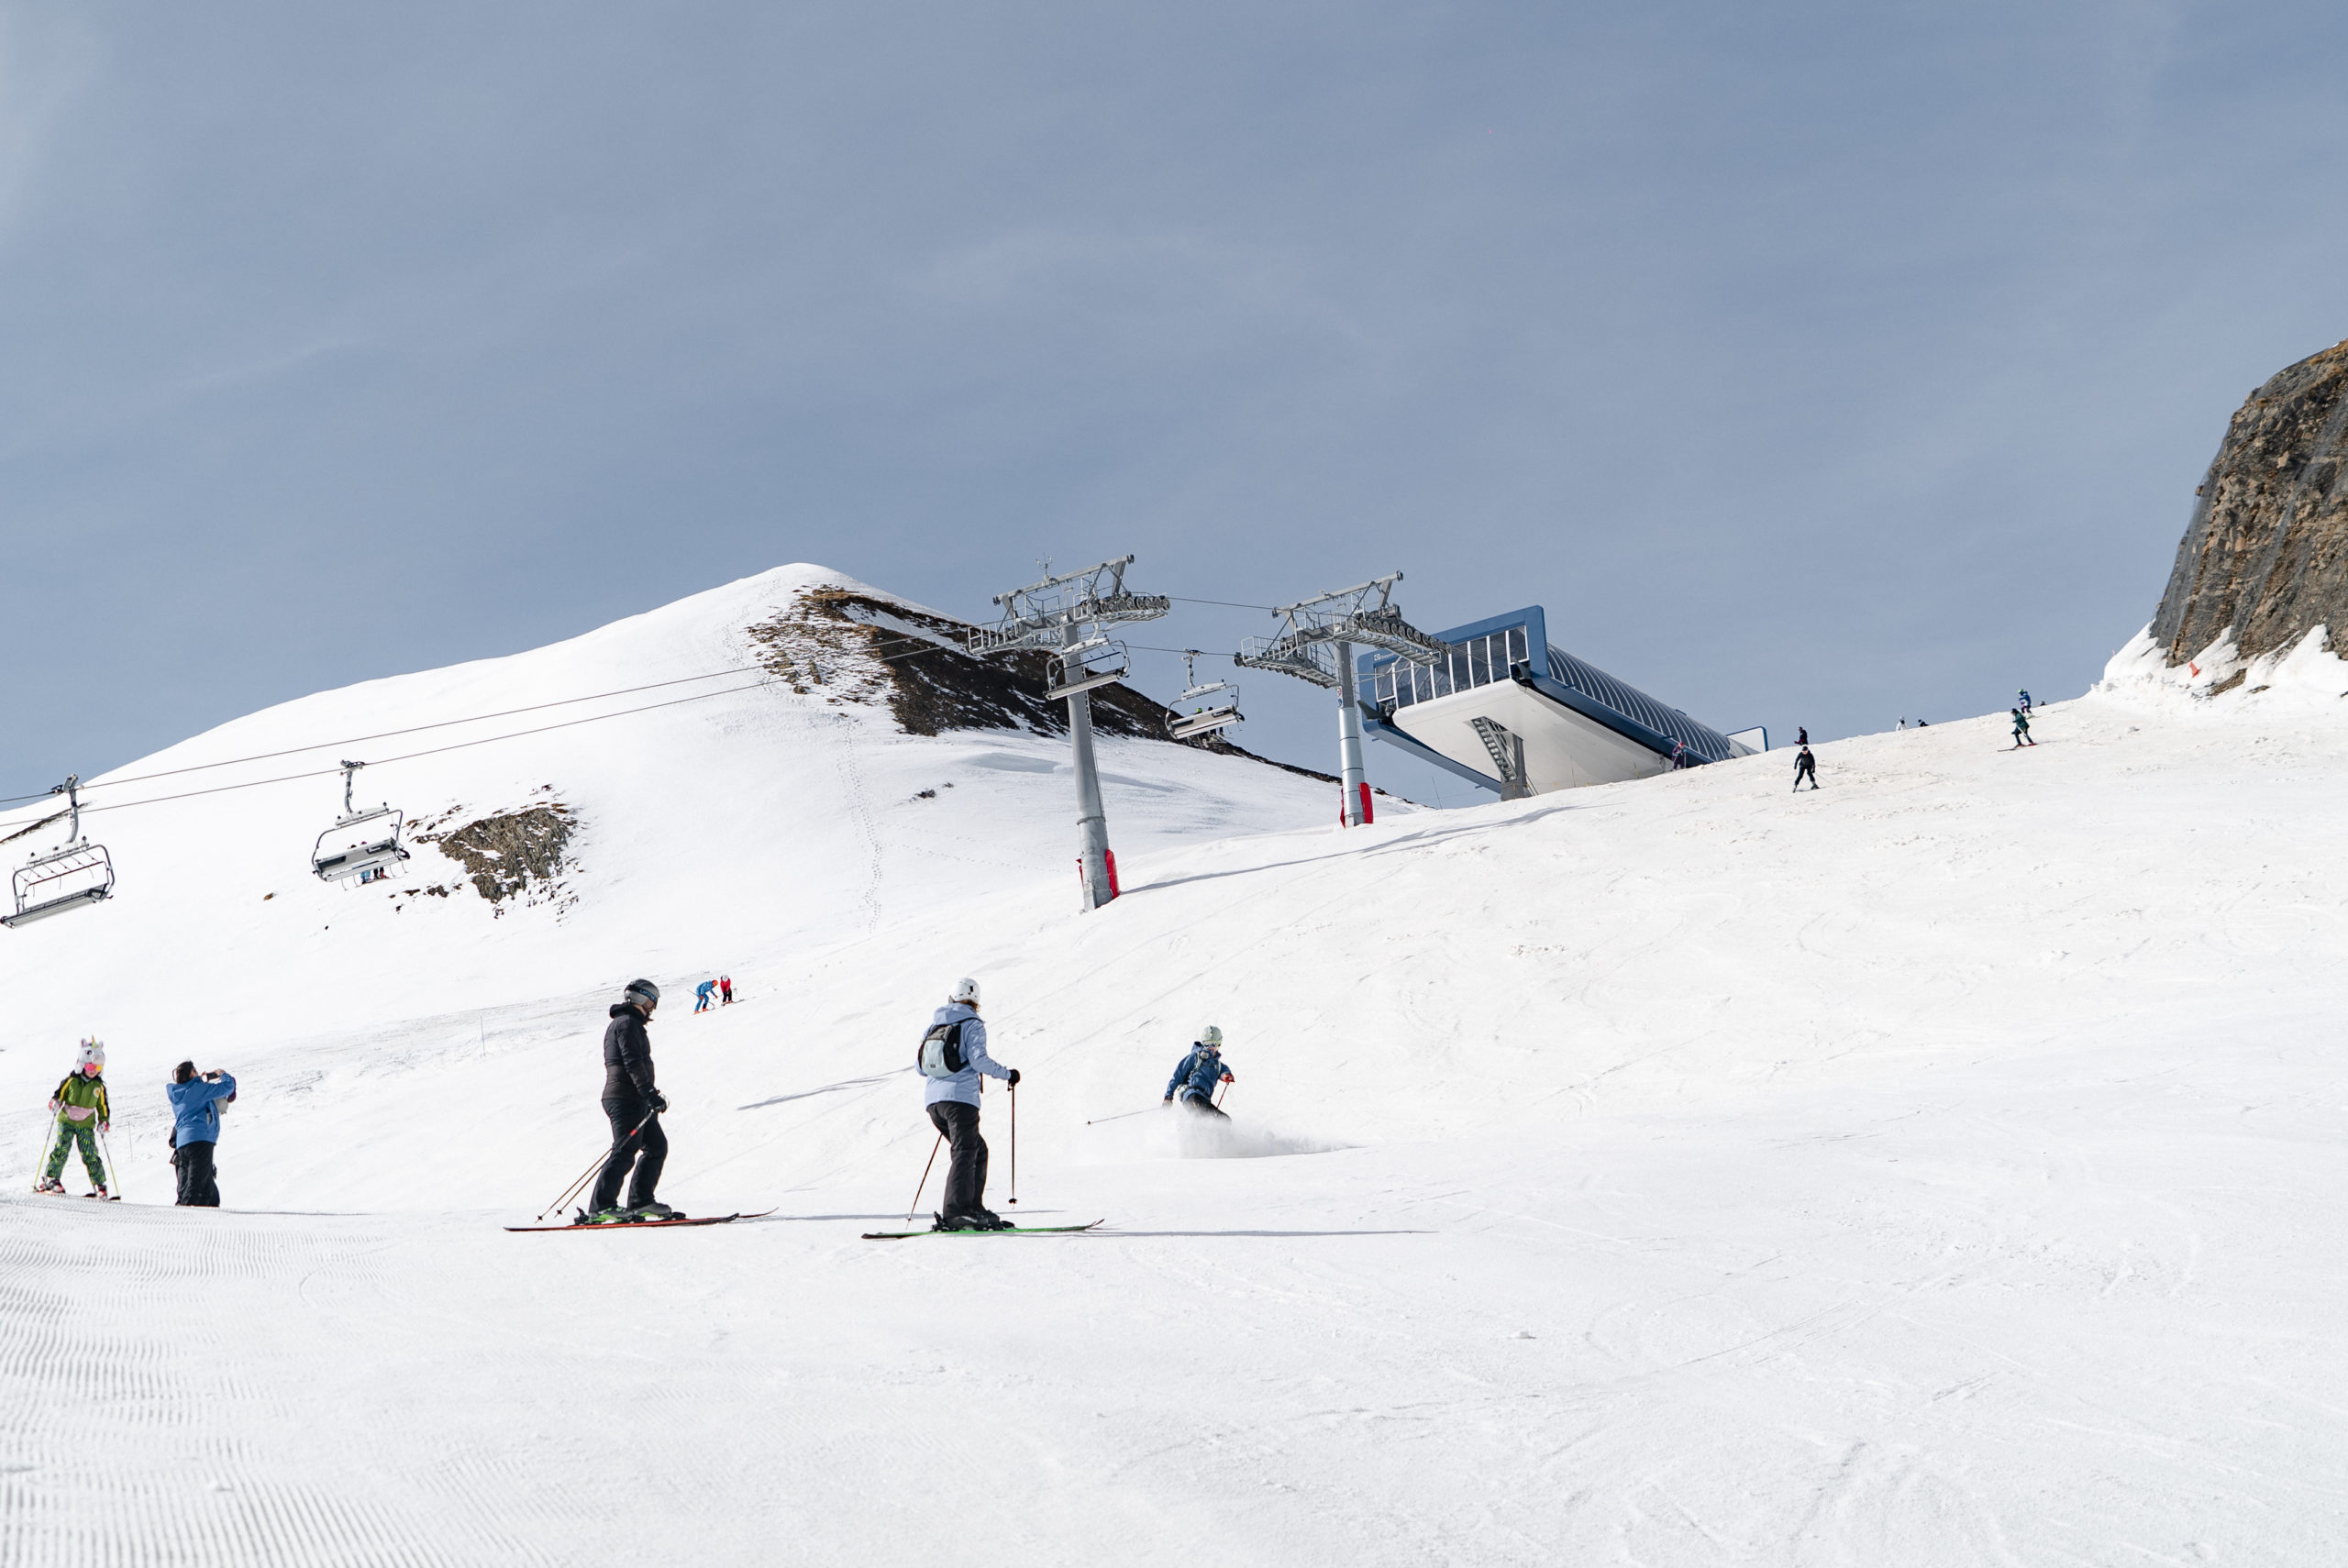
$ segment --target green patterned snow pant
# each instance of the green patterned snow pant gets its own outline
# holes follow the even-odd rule
[[[91,1122],[75,1123],[61,1122],[55,1146],[49,1159],[44,1174],[45,1179],[55,1180],[60,1177],[72,1146],[78,1142],[83,1161],[93,1187],[105,1185],[106,1178],[99,1153],[94,1124]]]

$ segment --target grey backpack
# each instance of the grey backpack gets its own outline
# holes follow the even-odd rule
[[[925,1076],[935,1078],[953,1077],[963,1072],[967,1066],[960,1045],[962,1021],[933,1025],[924,1036],[917,1055],[916,1065]]]

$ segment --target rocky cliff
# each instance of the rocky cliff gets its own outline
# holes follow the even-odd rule
[[[2348,636],[2348,341],[2288,367],[2254,391],[2234,416],[2202,485],[2151,633],[2172,666],[2184,662],[2231,631],[2239,657],[2246,659],[2289,646],[2317,624],[2329,627],[2335,646]]]

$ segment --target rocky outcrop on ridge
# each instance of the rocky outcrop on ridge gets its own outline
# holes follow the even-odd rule
[[[2236,657],[2246,660],[2291,646],[2318,624],[2330,628],[2334,643],[2348,633],[2348,341],[2288,367],[2255,390],[2233,419],[2206,477],[2151,631],[2171,667],[2183,663],[2231,633]]]

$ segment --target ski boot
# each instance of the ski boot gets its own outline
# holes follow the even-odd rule
[[[612,1208],[589,1215],[582,1212],[578,1223],[595,1225],[623,1224],[634,1222],[637,1217],[632,1210],[620,1208]]]
[[[681,1212],[662,1202],[655,1199],[632,1207],[628,1211],[632,1218],[645,1221],[653,1221],[687,1218]]]
[[[983,1231],[1013,1229],[1010,1223],[993,1213],[980,1208],[969,1212],[937,1216],[932,1229],[942,1231]]]
[[[94,1199],[102,1201],[108,1200],[110,1196],[108,1188],[104,1183],[97,1185],[88,1196]]]
[[[51,1177],[43,1177],[37,1184],[33,1190],[38,1194],[62,1194],[66,1191],[61,1179]]]

